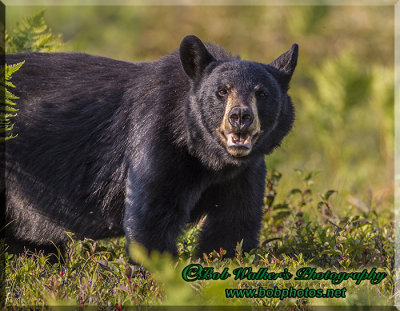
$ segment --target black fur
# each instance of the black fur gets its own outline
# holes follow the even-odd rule
[[[19,136],[6,143],[6,221],[11,222],[6,228],[7,243],[11,248],[23,245],[47,248],[51,241],[58,245],[64,245],[68,240],[65,231],[74,232],[78,238],[88,237],[95,239],[125,235],[128,242],[134,240],[143,244],[150,250],[155,249],[176,254],[175,240],[186,223],[198,221],[202,215],[207,215],[199,244],[199,254],[224,247],[232,257],[236,243],[243,239],[243,248],[247,251],[257,246],[258,236],[261,221],[265,178],[264,154],[272,152],[290,130],[294,117],[293,107],[286,91],[297,60],[297,45],[269,65],[240,60],[217,46],[203,43],[192,35],[183,40],[180,49],[154,62],[131,63],[79,53],[60,53],[48,54],[32,53],[7,55],[6,62],[12,64],[25,60],[25,65],[12,77],[16,88],[13,92],[19,97],[19,110],[14,131]],[[244,101],[254,84],[261,84],[268,96],[257,101],[262,132],[251,153],[244,157],[234,157],[227,152],[215,131],[222,119],[225,104],[216,96],[217,88],[224,83],[233,84]]]

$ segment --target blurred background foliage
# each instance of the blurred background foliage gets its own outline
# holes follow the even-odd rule
[[[42,9],[46,10],[46,22],[54,34],[62,34],[62,39],[66,44],[61,47],[61,51],[79,51],[101,55],[123,60],[140,61],[154,60],[178,48],[183,37],[188,34],[194,34],[206,41],[218,43],[234,54],[240,54],[242,58],[267,63],[288,49],[294,41],[300,45],[299,63],[293,78],[290,91],[297,113],[293,132],[284,140],[282,147],[266,158],[269,169],[278,169],[283,175],[278,194],[285,195],[293,186],[292,178],[294,168],[301,168],[307,171],[320,170],[318,186],[322,189],[337,189],[340,195],[334,197],[338,206],[346,207],[349,195],[356,196],[363,201],[375,199],[383,201],[386,211],[391,214],[393,205],[394,59],[394,8],[389,6],[169,6],[15,6],[9,5],[6,12],[8,33],[24,26],[16,23]],[[62,40],[56,36],[50,40]],[[12,44],[7,47],[12,52]]]

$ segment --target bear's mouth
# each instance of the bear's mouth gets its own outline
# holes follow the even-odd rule
[[[242,132],[233,130],[227,131],[222,130],[221,128],[217,128],[217,132],[228,153],[234,157],[244,157],[250,154],[254,145],[259,138],[260,132],[258,131],[254,132],[248,131],[244,131]]]
[[[249,133],[243,133],[237,132],[239,133],[231,133],[225,134],[225,136],[227,140],[227,147],[241,147],[249,149],[251,149],[252,145],[252,135]]]

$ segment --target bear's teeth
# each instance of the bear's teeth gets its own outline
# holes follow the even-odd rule
[[[251,138],[252,138],[250,134],[231,133],[226,135],[227,139],[227,146],[230,147],[243,147],[250,148],[251,146]]]
[[[248,144],[251,143],[251,135],[248,134],[245,140],[244,139],[244,144]]]
[[[235,144],[233,136],[233,134],[228,134],[227,137],[227,143],[228,147],[234,146]]]

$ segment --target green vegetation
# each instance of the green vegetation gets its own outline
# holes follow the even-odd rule
[[[1,135],[0,138],[0,142],[16,137],[18,135],[11,135],[7,136],[9,132],[13,129],[14,125],[11,120],[12,118],[16,117],[18,109],[14,107],[17,104],[12,100],[16,100],[19,98],[13,94],[9,90],[9,88],[15,88],[11,81],[12,74],[16,72],[23,64],[25,62],[21,62],[13,65],[9,65],[5,64],[5,67],[0,70],[0,76],[4,77],[4,81],[0,87],[0,91],[4,97],[4,101],[2,101],[0,116],[0,131]]]
[[[224,259],[224,250],[203,257],[203,262],[219,271],[228,266],[231,271],[237,266],[268,267],[269,271],[282,271],[285,267],[294,274],[300,267],[312,266],[324,271],[360,271],[374,267],[388,275],[381,283],[374,285],[364,281],[360,286],[349,280],[335,286],[326,281],[227,281],[197,281],[189,284],[181,279],[181,270],[189,263],[198,261],[192,256],[199,227],[187,228],[179,243],[179,262],[155,253],[147,259],[139,247],[133,247],[132,255],[149,271],[129,264],[124,252],[124,239],[100,241],[71,241],[66,254],[66,263],[51,265],[43,255],[17,257],[6,253],[6,305],[115,305],[246,304],[268,306],[341,305],[391,305],[394,299],[393,130],[393,52],[393,8],[388,6],[364,7],[360,6],[214,7],[144,7],[86,7],[46,7],[46,24],[36,7],[11,7],[7,11],[7,52],[27,50],[54,51],[54,47],[67,51],[81,51],[127,60],[153,60],[175,49],[186,34],[196,34],[202,39],[217,43],[247,59],[265,62],[273,59],[294,42],[300,45],[299,65],[294,75],[290,91],[297,113],[294,129],[280,148],[266,158],[269,171],[265,202],[265,214],[260,239],[260,247],[246,254],[238,244],[236,259]],[[275,282],[279,288],[348,288],[345,299],[296,299],[258,298],[226,299],[224,288],[273,288]],[[47,24],[70,43],[60,46],[60,37],[51,33]],[[32,16],[16,27],[15,22],[25,16]],[[9,99],[18,104],[18,98]],[[29,20],[33,26],[29,31]]]
[[[366,280],[357,286],[351,279],[335,286],[329,281],[297,281],[293,279],[287,281],[241,280],[196,281],[192,283],[184,282],[181,276],[183,268],[191,262],[201,262],[192,256],[199,227],[188,228],[178,242],[179,258],[177,262],[168,255],[153,253],[147,258],[146,252],[137,245],[132,246],[131,255],[147,269],[130,265],[124,251],[124,238],[105,241],[95,241],[87,239],[83,241],[70,240],[64,264],[51,264],[42,254],[15,256],[6,253],[7,294],[6,299],[8,305],[98,305],[109,306],[118,305],[177,305],[246,304],[268,306],[282,306],[318,304],[353,305],[388,305],[393,303],[394,282],[393,277],[393,258],[394,236],[393,222],[378,217],[375,211],[376,203],[360,207],[362,202],[356,202],[352,207],[353,212],[342,216],[337,215],[330,199],[338,193],[330,190],[322,194],[313,192],[315,173],[305,174],[298,170],[298,187],[291,190],[283,201],[277,201],[276,192],[282,174],[274,171],[269,173],[267,191],[265,199],[265,216],[260,239],[260,247],[244,254],[238,244],[235,259],[224,259],[224,251],[214,252],[203,257],[203,266],[213,266],[217,272],[227,266],[231,271],[238,266],[254,268],[268,267],[268,271],[282,272],[285,267],[294,275],[299,268],[307,266],[318,267],[320,271],[360,271],[376,267],[387,275],[380,284],[372,285]],[[348,296],[343,299],[294,299],[262,298],[225,299],[225,288],[273,288],[275,282],[279,288],[318,289],[346,287]]]
[[[27,51],[42,52],[54,52],[60,49],[64,44],[61,39],[61,35],[54,35],[46,23],[44,18],[45,10],[37,12],[31,16],[25,17],[20,23],[16,22],[15,28],[13,27],[11,32],[6,31],[6,53],[15,53]]]

